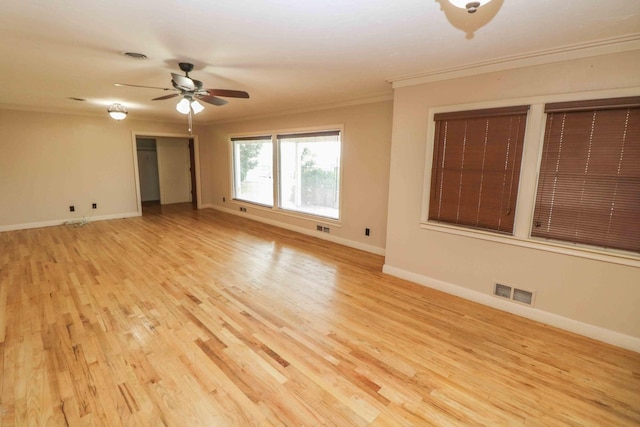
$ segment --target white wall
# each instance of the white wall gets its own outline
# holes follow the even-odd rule
[[[107,116],[99,117],[6,110],[0,110],[0,230],[55,224],[89,215],[104,218],[134,215],[138,213],[132,131],[136,130],[161,133],[184,133],[183,125],[131,120],[132,113],[122,122],[114,121]],[[76,213],[70,213],[68,207],[71,203],[76,206]],[[95,202],[99,208],[93,211],[90,205]]]
[[[640,268],[609,261],[605,256],[600,260],[582,257],[563,250],[556,252],[543,249],[486,240],[420,227],[423,204],[423,185],[428,168],[429,143],[430,110],[443,106],[493,104],[519,98],[513,105],[522,104],[521,99],[534,99],[540,110],[545,98],[560,97],[568,100],[591,96],[587,92],[596,91],[600,94],[640,94],[640,52],[637,51],[536,66],[395,89],[386,260],[385,271],[490,304],[497,299],[489,296],[496,281],[522,288],[537,290],[536,310],[516,308],[522,314],[595,336],[622,345],[640,350]],[[525,149],[520,187],[521,194],[534,191],[539,150],[530,145]],[[524,200],[519,215],[526,217],[530,204]],[[539,143],[539,137],[535,137],[524,144]],[[534,127],[543,123],[528,123]]]
[[[384,101],[319,111],[213,125],[201,134],[200,143],[202,170],[203,204],[239,214],[239,205],[247,206],[246,216],[377,253],[385,252],[389,165],[389,156],[391,140],[392,101]],[[343,125],[342,144],[342,179],[341,220],[340,224],[316,218],[286,215],[274,210],[232,201],[230,136],[245,133],[268,132],[335,125]],[[317,224],[324,224],[332,228],[329,235],[315,230]],[[364,236],[365,228],[371,228],[370,236]]]
[[[160,195],[160,200],[161,204],[183,203],[191,201],[191,187],[190,160],[188,144],[188,139],[184,138],[174,138],[158,137],[156,141]]]

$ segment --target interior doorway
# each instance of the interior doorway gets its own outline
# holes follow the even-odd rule
[[[199,190],[197,137],[191,136],[165,136],[134,135],[136,159],[136,172],[139,210],[140,214],[168,212],[180,208],[198,209],[198,200]]]

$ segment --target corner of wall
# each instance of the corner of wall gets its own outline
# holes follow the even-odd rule
[[[79,221],[81,222],[85,219],[74,218],[70,218],[68,219],[63,219],[47,221],[5,225],[0,225],[0,232],[21,230],[38,228],[71,224]],[[122,213],[107,215],[92,217],[85,220],[88,223],[96,221],[129,218],[143,215],[139,212],[129,212],[125,213]]]
[[[216,210],[234,215],[241,216],[245,218],[303,234],[340,244],[349,247],[378,255],[385,256],[385,249],[375,246],[365,244],[355,241],[339,237],[328,235],[324,233],[316,233],[307,229],[282,222],[255,215],[247,214],[239,215],[236,211],[211,204],[206,204],[201,206],[204,208],[211,208]]]
[[[393,276],[452,295],[490,307],[575,333],[616,346],[640,353],[640,337],[635,337],[620,333],[537,309],[507,302],[479,292],[457,285],[414,273],[386,264],[383,267],[383,273]]]

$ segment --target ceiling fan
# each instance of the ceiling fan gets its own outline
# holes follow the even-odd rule
[[[182,62],[178,64],[180,68],[185,74],[184,76],[172,72],[172,88],[165,88],[139,85],[116,83],[115,86],[123,86],[156,89],[176,92],[170,94],[158,97],[152,99],[152,101],[163,100],[181,96],[182,98],[177,105],[176,108],[180,113],[189,115],[189,131],[191,131],[191,115],[201,112],[205,107],[197,101],[199,100],[212,105],[221,106],[227,104],[227,100],[220,98],[249,98],[249,94],[244,91],[221,89],[204,89],[202,81],[190,78],[189,73],[193,70],[194,64]]]

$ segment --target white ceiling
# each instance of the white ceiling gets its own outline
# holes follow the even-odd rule
[[[0,107],[29,110],[56,110],[87,114],[105,114],[106,105],[118,101],[128,108],[130,118],[151,118],[181,121],[185,118],[174,110],[177,100],[149,101],[167,92],[150,89],[113,86],[117,83],[170,87],[171,72],[180,73],[177,62],[192,62],[196,66],[191,76],[204,82],[206,87],[249,91],[251,99],[229,99],[229,104],[221,107],[210,106],[194,120],[203,123],[307,109],[388,96],[392,94],[390,80],[406,76],[417,76],[502,58],[578,44],[611,43],[611,39],[640,40],[640,0],[495,0],[472,15],[450,6],[446,0],[128,0],[17,0],[3,2],[0,15]],[[134,60],[121,54],[126,51],[144,53],[148,60]],[[69,97],[85,98],[86,102],[71,101]]]

